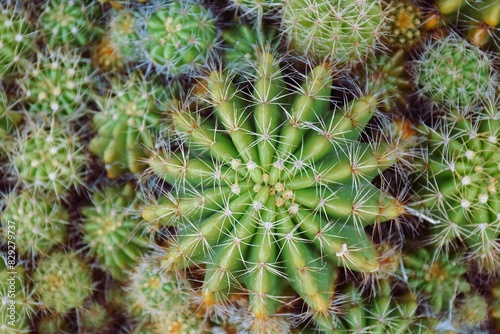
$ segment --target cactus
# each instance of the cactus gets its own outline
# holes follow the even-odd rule
[[[282,29],[286,33],[290,50],[299,55],[308,55],[314,58],[328,59],[343,66],[358,62],[368,53],[374,49],[378,40],[381,36],[381,28],[384,15],[377,0],[356,1],[346,0],[325,1],[315,0],[291,0],[284,3]]]
[[[414,206],[419,209],[430,223],[432,229],[430,242],[440,251],[445,251],[449,254],[449,250],[456,240],[463,242],[469,249],[467,260],[476,262],[482,271],[497,271],[500,267],[499,243],[500,219],[498,213],[500,209],[498,165],[500,161],[499,149],[500,127],[500,99],[486,101],[480,112],[463,113],[455,112],[442,117],[434,126],[422,125],[420,129],[422,134],[421,143],[425,155],[421,161],[415,164],[416,168],[427,168],[422,172],[416,172],[419,177],[415,187],[421,201],[414,200]]]
[[[452,323],[459,333],[477,333],[486,323],[489,319],[488,304],[484,297],[476,293],[472,293],[465,296],[458,305],[453,315]]]
[[[34,47],[33,42],[35,34],[27,15],[24,11],[0,4],[0,80],[11,77],[17,73],[23,73],[25,69],[29,66]]]
[[[90,97],[89,90],[90,82],[92,73],[89,61],[72,52],[63,52],[60,50],[52,53],[47,57],[40,54],[36,63],[29,73],[28,77],[20,83],[25,92],[30,112],[33,116],[42,117],[50,116],[54,115],[65,122],[68,116],[75,117],[80,116],[81,112],[86,109],[86,105]]]
[[[82,47],[86,46],[99,36],[103,31],[98,21],[102,17],[101,7],[99,3],[95,1],[73,0],[66,1],[64,0],[50,0],[45,2],[42,14],[40,18],[41,28],[43,34],[47,45],[53,50],[63,46],[70,47]]]
[[[22,132],[18,133],[13,149],[9,156],[11,167],[25,188],[31,189],[35,192],[42,191],[53,194],[60,199],[71,189],[76,189],[82,184],[88,156],[83,151],[76,134],[70,132],[52,119],[50,123],[48,122],[40,124],[31,123],[26,125]]]
[[[110,329],[109,326],[112,320],[110,314],[105,306],[97,301],[93,300],[86,302],[82,308],[78,310],[79,328],[80,331],[87,334],[96,334],[105,332]]]
[[[96,192],[93,197],[93,206],[83,208],[81,212],[85,219],[82,228],[85,242],[90,246],[89,253],[97,258],[100,267],[114,278],[120,281],[127,279],[126,271],[132,268],[149,247],[148,241],[143,235],[142,230],[139,225],[139,220],[134,217],[139,202],[139,198],[131,183],[123,187],[110,187],[101,192]]]
[[[148,150],[154,146],[154,140],[160,129],[162,107],[157,99],[159,98],[163,88],[161,84],[155,81],[148,80],[138,72],[134,72],[126,82],[121,82],[118,77],[113,81],[111,91],[104,97],[96,97],[95,100],[102,111],[95,114],[93,118],[93,122],[98,132],[89,145],[90,151],[100,157],[105,163],[109,178],[115,178],[128,171],[132,173],[141,173],[146,167],[142,161],[148,156]]]
[[[34,315],[35,303],[28,285],[25,270],[21,264],[16,262],[17,260],[14,252],[9,243],[9,250],[7,254],[1,253],[0,257],[0,333],[5,334],[17,333],[15,334],[31,333],[30,326],[30,318]]]
[[[343,293],[336,297],[336,309],[339,314],[339,321],[337,325],[337,329],[331,332],[332,334],[365,333],[385,333],[389,334],[406,333],[416,319],[416,313],[418,304],[414,296],[409,294],[397,298],[391,295],[391,284],[386,280],[378,281],[379,291],[377,294],[365,299],[357,287],[351,284],[347,287]]]
[[[13,106],[9,103],[7,95],[0,84],[0,160],[11,149],[13,144],[12,139],[12,133],[15,128],[19,125],[23,118],[22,113],[12,110]]]
[[[478,105],[483,97],[493,95],[496,84],[498,86],[496,75],[494,74],[492,61],[487,53],[483,52],[454,34],[444,38],[438,38],[427,44],[419,59],[414,63],[415,73],[415,78],[420,94],[428,98],[433,104],[449,108],[470,109]]]
[[[80,259],[78,254],[74,252],[66,253],[57,252],[52,254],[48,257],[41,260],[32,276],[34,286],[34,290],[41,308],[57,312],[62,314],[66,313],[72,309],[82,307],[86,298],[91,294],[93,289],[92,274],[89,266]]]
[[[405,211],[401,203],[369,182],[398,159],[391,144],[365,144],[357,142],[360,133],[375,111],[376,100],[370,96],[357,99],[334,111],[330,111],[329,97],[332,80],[331,69],[326,63],[313,68],[301,86],[288,90],[283,83],[285,79],[275,58],[265,51],[258,54],[252,102],[248,101],[232,82],[231,73],[213,71],[206,79],[216,122],[205,118],[202,113],[178,109],[172,115],[175,131],[181,142],[181,150],[163,150],[149,160],[152,172],[173,185],[173,191],[160,199],[159,203],[146,206],[142,215],[147,221],[180,228],[178,237],[174,238],[162,262],[163,267],[169,271],[182,270],[200,263],[207,266],[202,291],[204,303],[209,306],[220,303],[229,295],[245,286],[250,295],[250,305],[255,321],[254,328],[265,329],[280,306],[285,280],[303,298],[318,322],[326,321],[337,266],[365,273],[376,271],[379,266],[375,249],[363,230],[363,226],[396,218]]]
[[[492,291],[491,315],[491,316],[493,320],[494,328],[498,331],[500,331],[500,281],[496,281],[498,282],[493,286]]]
[[[183,74],[189,74],[207,64],[213,53],[218,39],[218,34],[215,24],[215,20],[211,12],[203,7],[198,1],[186,0],[174,0],[163,5],[155,6],[155,10],[151,10],[147,13],[144,32],[144,46],[147,52],[147,56],[159,71],[173,76]]]
[[[249,18],[255,21],[261,27],[265,17],[271,17],[275,16],[277,12],[281,11],[283,0],[230,0],[230,7],[235,9],[241,13],[241,17]]]
[[[384,22],[384,28],[385,32],[384,37],[384,41],[393,48],[410,48],[419,42],[421,38],[422,20],[422,16],[419,8],[413,3],[409,1],[394,0],[389,3],[387,10],[387,18]]]
[[[69,215],[65,208],[61,206],[53,196],[34,193],[27,188],[18,193],[12,193],[6,196],[3,201],[5,206],[4,210],[0,215],[2,226],[2,237],[5,242],[10,235],[8,232],[9,222],[13,222],[16,227],[15,231],[16,249],[19,255],[25,258],[33,258],[38,255],[46,256],[53,247],[61,244],[66,241],[67,235],[67,226],[69,223]]]
[[[56,333],[67,334],[71,333],[69,324],[67,319],[61,314],[56,313],[50,314],[45,315],[36,321],[36,334],[52,334]]]
[[[454,300],[459,293],[469,293],[470,287],[464,276],[467,271],[467,269],[463,263],[463,254],[459,254],[442,255],[433,259],[434,251],[425,248],[421,248],[417,250],[410,252],[404,257],[405,275],[408,279],[408,284],[413,291],[422,295],[423,298],[428,300],[434,312],[439,313],[443,311],[450,311]]]
[[[365,63],[357,67],[354,76],[362,91],[366,94],[373,94],[379,98],[381,110],[388,112],[395,112],[400,107],[408,107],[407,95],[409,90],[413,85],[405,67],[405,54],[403,50],[399,50],[392,55],[370,55]]]

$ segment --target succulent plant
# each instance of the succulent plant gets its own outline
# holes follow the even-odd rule
[[[472,294],[465,295],[463,299],[459,302],[453,316],[452,323],[459,333],[477,333],[486,324],[489,319],[488,304],[485,298],[479,294],[475,293],[470,293]]]
[[[436,38],[425,46],[424,50],[414,65],[416,83],[420,94],[426,97],[434,104],[453,109],[453,108],[470,109],[480,104],[482,98],[492,95],[498,83],[498,79],[494,73],[492,60],[489,55],[461,38],[455,34],[450,34],[449,36]]]
[[[79,142],[78,136],[52,119],[51,122],[45,122],[40,124],[32,123],[27,124],[22,131],[17,134],[12,152],[9,153],[9,159],[12,168],[24,187],[36,192],[41,191],[52,194],[59,198],[63,197],[69,190],[78,188],[83,182],[87,157]]]
[[[85,303],[82,308],[78,310],[79,324],[79,330],[87,334],[96,334],[105,332],[110,330],[109,326],[112,320],[111,315],[106,306],[99,302],[94,300],[90,300]]]
[[[382,280],[376,283],[379,285],[378,293],[366,298],[362,295],[359,288],[351,284],[340,294],[336,298],[333,303],[338,303],[335,308],[339,314],[337,329],[331,332],[335,334],[340,333],[372,333],[386,333],[390,334],[403,333],[407,333],[415,320],[418,303],[416,299],[411,293],[400,297],[392,297],[390,281]]]
[[[420,248],[417,250],[413,249],[404,256],[405,274],[410,288],[428,301],[435,313],[446,311],[451,311],[452,304],[457,295],[469,292],[471,288],[465,277],[467,269],[463,262],[463,254],[449,254],[434,257],[434,251],[424,248]]]
[[[197,265],[207,266],[202,291],[203,302],[209,306],[223,302],[228,296],[244,288],[250,295],[250,307],[255,321],[254,328],[266,329],[280,305],[286,282],[301,296],[317,320],[327,322],[327,313],[337,266],[365,273],[376,271],[379,266],[376,252],[362,227],[396,218],[405,211],[401,203],[369,182],[398,159],[392,144],[357,142],[360,133],[375,112],[376,100],[370,96],[359,98],[331,112],[329,99],[332,81],[331,67],[324,63],[311,70],[301,86],[287,88],[279,64],[270,53],[263,51],[257,57],[257,69],[250,102],[232,81],[232,75],[225,72],[214,71],[206,78],[215,120],[210,120],[198,111],[191,112],[181,108],[172,113],[173,126],[180,141],[180,149],[165,149],[148,160],[153,172],[174,186],[173,190],[154,204],[144,207],[143,217],[154,224],[178,227],[178,235],[172,239],[161,265],[168,271],[182,270]]]
[[[89,246],[89,253],[96,258],[100,267],[114,278],[121,281],[127,278],[127,271],[134,266],[149,247],[148,239],[143,235],[139,220],[135,215],[138,209],[139,199],[138,195],[130,183],[122,187],[109,187],[103,191],[96,192],[93,197],[93,206],[84,207],[81,211],[84,218],[82,229],[85,241]]]
[[[413,1],[397,0],[392,0],[387,7],[387,18],[384,22],[383,30],[385,30],[384,39],[388,45],[394,48],[410,48],[420,41],[422,33],[421,33],[423,21],[422,15],[418,6]]]
[[[466,259],[475,261],[483,271],[498,271],[500,267],[499,243],[500,219],[500,199],[498,195],[500,188],[498,167],[500,162],[499,148],[500,126],[500,99],[486,101],[480,111],[467,113],[456,112],[445,115],[433,126],[422,125],[420,129],[422,134],[421,143],[424,153],[420,162],[415,163],[418,177],[415,188],[421,200],[415,199],[413,205],[421,211],[431,227],[431,243],[440,251],[444,251],[450,256],[452,246],[457,240],[468,246],[469,252]]]
[[[325,1],[315,0],[291,0],[284,3],[282,26],[282,30],[286,33],[290,50],[299,55],[306,55],[320,59],[329,59],[333,62],[343,66],[358,62],[368,53],[374,49],[381,35],[384,14],[377,0],[356,1],[344,0]]]
[[[50,0],[45,2],[40,19],[41,29],[47,45],[53,50],[62,47],[82,47],[86,46],[100,35],[103,30],[98,22],[102,15],[101,5],[97,1],[71,0],[67,1],[63,0]]]
[[[40,117],[55,116],[62,120],[66,120],[68,116],[73,117],[80,116],[81,112],[86,109],[87,103],[90,98],[89,90],[92,72],[91,66],[88,60],[80,57],[79,54],[72,52],[64,52],[60,51],[50,53],[47,57],[40,53],[36,63],[30,71],[27,78],[20,83],[25,92],[26,100],[29,105],[29,111],[33,116]]]
[[[409,89],[413,86],[405,67],[405,54],[403,50],[399,50],[391,55],[370,55],[365,63],[359,65],[354,73],[354,76],[362,91],[366,94],[371,94],[378,97],[381,110],[388,112],[395,112],[400,106],[404,108],[408,106],[407,98]]]
[[[137,173],[143,172],[146,166],[143,160],[149,155],[149,151],[154,147],[154,142],[161,128],[162,118],[161,114],[164,109],[160,104],[159,100],[164,87],[158,82],[146,79],[140,72],[133,72],[127,81],[123,82],[118,78],[112,81],[112,87],[105,97],[96,97],[95,99],[101,111],[94,115],[93,122],[97,130],[97,134],[92,140],[89,146],[90,151],[104,161],[109,178],[115,178],[126,172]]]
[[[218,41],[218,32],[215,24],[215,20],[210,10],[203,7],[198,0],[172,0],[156,6],[147,12],[144,33],[144,45],[149,59],[159,71],[172,76],[191,73],[208,63]]]
[[[0,80],[10,77],[17,73],[23,73],[25,69],[29,66],[34,47],[33,42],[35,34],[27,14],[23,11],[12,6],[0,4]]]
[[[119,71],[127,68],[129,63],[140,60],[140,56],[139,37],[136,30],[136,18],[133,11],[129,10],[123,10],[115,13],[112,17],[104,35],[100,41],[95,47],[93,51],[93,63],[100,67],[104,71]]]
[[[23,114],[19,112],[12,110],[12,107],[8,100],[7,94],[6,94],[1,85],[0,86],[0,160],[11,149],[13,144],[12,140],[13,138],[12,133],[17,126],[19,125],[23,118]]]
[[[494,327],[498,332],[500,329],[500,281],[496,281],[498,282],[493,286],[492,291],[491,317],[493,318]]]
[[[8,253],[0,253],[0,333],[5,334],[9,334],[14,333],[18,334],[25,333],[31,333],[30,324],[30,320],[35,311],[35,302],[29,289],[25,271],[21,263],[17,262],[15,251],[8,243]]]
[[[25,258],[33,258],[38,255],[46,256],[54,246],[62,244],[67,239],[67,226],[69,223],[69,215],[66,209],[58,203],[57,199],[52,196],[41,193],[33,193],[30,189],[25,189],[17,193],[11,193],[4,197],[3,202],[5,208],[0,214],[2,225],[2,229],[1,234],[4,242],[8,240],[9,234],[9,222],[17,223],[15,231],[16,249],[19,255]]]
[[[257,24],[262,25],[262,22],[265,17],[271,17],[276,15],[282,8],[283,0],[230,0],[230,5],[241,13],[241,17],[249,18],[255,20]]]
[[[72,252],[66,253],[56,252],[41,260],[38,264],[36,269],[32,275],[32,279],[34,284],[34,290],[41,308],[63,314],[74,308],[78,308],[84,305],[85,299],[90,296],[94,287],[92,280],[92,274],[89,266],[81,260],[78,253]]]
[[[67,334],[71,333],[69,323],[65,316],[61,314],[57,313],[50,314],[50,313],[43,316],[36,321],[36,330],[37,334],[51,334],[56,333]]]

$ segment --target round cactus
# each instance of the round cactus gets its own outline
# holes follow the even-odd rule
[[[84,237],[90,248],[89,253],[96,257],[100,267],[114,278],[121,281],[127,278],[126,271],[131,269],[148,248],[148,239],[143,235],[138,223],[141,222],[135,216],[138,204],[138,198],[136,192],[130,183],[123,187],[110,187],[101,192],[96,192],[93,197],[93,206],[82,208],[84,219],[82,229]]]
[[[67,334],[71,332],[68,320],[61,314],[56,313],[52,314],[48,314],[36,320],[36,330],[37,334],[51,334],[56,333]]]
[[[13,149],[9,156],[12,167],[25,188],[38,192],[39,190],[54,194],[59,198],[63,196],[71,189],[75,189],[83,183],[83,179],[87,157],[78,141],[78,137],[53,120],[51,124],[28,124],[20,134],[16,137]]]
[[[416,168],[425,168],[425,172],[417,171],[420,176],[415,187],[422,201],[414,203],[416,208],[420,208],[432,226],[430,242],[440,250],[448,250],[455,240],[459,240],[469,247],[467,259],[476,261],[481,270],[496,271],[500,268],[499,240],[500,224],[499,172],[500,154],[500,98],[495,101],[490,101],[477,113],[454,113],[440,119],[435,126],[421,126],[422,138],[422,147],[426,153],[421,161],[415,164]]]
[[[85,299],[91,294],[93,289],[92,274],[89,266],[80,259],[78,253],[52,253],[49,257],[45,258],[39,262],[35,271],[32,275],[32,279],[34,284],[34,290],[39,302],[41,308],[60,313],[66,313],[72,309],[83,306]]]
[[[393,0],[389,5],[387,9],[387,18],[384,22],[384,31],[385,29],[384,39],[392,48],[407,48],[411,47],[420,41],[422,25],[422,16],[418,7],[414,3],[407,1]]]
[[[465,296],[458,304],[455,313],[454,311],[452,322],[457,331],[461,333],[475,333],[481,329],[486,324],[489,319],[489,307],[487,302],[484,297],[476,293],[472,293]]]
[[[33,49],[33,42],[35,35],[27,15],[23,11],[0,4],[0,79],[7,78],[16,73],[23,73],[25,68],[30,64],[30,59]]]
[[[60,205],[55,198],[49,195],[34,193],[27,188],[19,193],[11,193],[4,198],[5,210],[0,214],[3,230],[2,236],[4,241],[7,241],[9,236],[8,230],[9,222],[16,224],[15,234],[16,238],[16,249],[21,256],[25,258],[31,258],[39,255],[46,256],[53,247],[61,244],[67,239],[67,226],[69,223],[69,215],[65,208]]]
[[[139,45],[139,38],[136,29],[136,18],[133,12],[128,10],[124,10],[116,13],[111,19],[105,34],[99,43],[95,47],[93,51],[93,62],[99,66],[103,71],[122,70],[131,62],[140,60],[139,54],[140,50]]]
[[[106,332],[110,328],[108,328],[112,319],[106,307],[102,304],[96,301],[92,300],[85,303],[82,308],[78,310],[79,324],[79,330],[87,334],[93,334]]]
[[[96,101],[102,111],[95,114],[93,118],[93,122],[98,132],[97,136],[93,138],[89,146],[90,151],[100,157],[106,165],[107,174],[111,178],[115,178],[126,172],[136,173],[144,171],[146,167],[142,161],[148,156],[148,151],[154,147],[154,141],[160,129],[162,107],[157,99],[164,88],[161,84],[145,79],[139,72],[134,72],[126,82],[122,82],[118,79],[113,81],[111,90],[106,97],[95,97]]]
[[[221,303],[232,293],[244,289],[249,292],[251,309],[256,322],[253,328],[266,328],[269,319],[278,311],[286,281],[302,298],[319,320],[326,317],[337,265],[364,273],[376,271],[379,267],[376,251],[363,230],[363,226],[394,219],[405,211],[401,203],[369,182],[397,160],[393,145],[380,143],[365,144],[357,141],[362,130],[375,112],[376,100],[370,96],[357,99],[334,111],[329,110],[332,78],[331,69],[326,63],[315,67],[304,80],[302,86],[288,89],[277,60],[264,50],[258,56],[252,101],[232,83],[231,74],[214,70],[206,80],[216,121],[209,119],[200,111],[190,112],[181,108],[172,113],[173,126],[182,143],[179,150],[166,149],[149,159],[150,170],[174,186],[172,191],[157,203],[144,207],[143,216],[146,220],[177,227],[179,235],[173,239],[161,265],[168,271],[182,270],[197,264],[207,265],[202,291],[203,302],[209,306]]]
[[[307,55],[321,59],[329,59],[336,63],[344,65],[357,62],[373,49],[381,35],[381,26],[384,14],[377,0],[364,0],[360,1],[342,0],[327,1],[313,0],[291,0],[284,3],[282,27],[287,36],[290,49],[300,55]]]
[[[283,0],[230,0],[231,8],[234,8],[240,12],[242,17],[248,17],[255,20],[259,25],[262,24],[264,17],[269,17],[274,15],[280,10],[282,6]]]
[[[34,315],[35,303],[27,283],[25,271],[21,264],[16,262],[14,251],[0,254],[0,333],[5,334],[17,333],[15,334],[31,333],[30,324],[30,318]],[[13,250],[10,246],[8,249]]]
[[[91,74],[91,67],[88,60],[82,58],[78,55],[73,53],[63,53],[60,51],[52,53],[47,57],[40,55],[34,67],[30,72],[27,79],[22,82],[22,86],[25,91],[26,99],[29,104],[29,110],[33,115],[45,117],[48,115],[54,115],[59,118],[63,119],[68,116],[78,116],[80,111],[84,110],[90,97],[89,90]]]
[[[161,6],[155,6],[155,10],[148,11],[144,32],[144,44],[148,57],[160,72],[164,72],[169,75],[177,75],[190,73],[206,64],[214,51],[218,36],[214,18],[211,12],[203,7],[198,1],[186,0],[174,0]]]
[[[462,293],[466,293],[470,291],[470,286],[464,276],[467,271],[466,267],[463,263],[463,254],[442,255],[437,258],[433,258],[435,253],[425,248],[421,248],[408,253],[404,257],[405,275],[408,279],[408,284],[414,292],[421,293],[423,298],[428,300],[434,312],[438,313],[445,310],[450,311],[450,301],[453,301],[458,294]]]
[[[43,12],[40,18],[41,28],[43,35],[48,46],[52,49],[64,46],[73,47],[71,46],[81,47],[86,46],[97,37],[102,31],[98,21],[102,14],[101,7],[99,3],[95,1],[73,0],[50,0],[45,2]]]
[[[444,38],[438,38],[427,44],[419,60],[415,62],[415,78],[420,94],[426,97],[434,104],[450,108],[470,109],[479,104],[482,97],[492,95],[497,84],[493,69],[492,61],[488,55],[458,36],[453,34]]]
[[[22,121],[23,117],[22,113],[14,111],[8,100],[7,95],[0,84],[0,159],[11,149],[13,144],[12,139],[12,132],[17,126]]]
[[[405,55],[403,50],[399,50],[391,56],[382,54],[377,56],[373,55],[369,56],[366,63],[359,65],[355,72],[355,78],[361,89],[366,94],[371,94],[377,96],[382,110],[388,112],[395,112],[400,107],[408,107],[408,102],[407,100],[408,90],[413,86],[405,67]]]

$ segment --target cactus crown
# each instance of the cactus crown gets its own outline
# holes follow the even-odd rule
[[[252,92],[246,93],[232,83],[232,77],[223,71],[213,71],[206,80],[209,97],[207,101],[213,108],[215,122],[207,118],[202,111],[190,112],[181,108],[173,112],[172,120],[181,148],[177,150],[165,149],[151,158],[149,163],[153,172],[174,186],[174,190],[162,198],[158,204],[147,206],[143,212],[144,219],[165,225],[179,227],[179,236],[173,239],[162,263],[167,270],[180,270],[199,264],[206,264],[207,268],[202,292],[205,303],[211,305],[223,302],[225,296],[245,287],[250,294],[252,312],[259,325],[266,326],[267,320],[279,307],[285,279],[314,311],[323,315],[327,313],[332,286],[336,275],[332,268],[338,266],[361,272],[375,271],[378,267],[376,252],[363,230],[363,226],[395,218],[403,212],[402,204],[371,184],[372,179],[396,161],[391,145],[361,143],[357,141],[361,132],[374,113],[376,102],[372,97],[359,98],[333,111],[329,110],[332,79],[331,69],[326,63],[313,68],[300,86],[287,87],[278,62],[270,53],[263,51],[258,56],[255,80],[251,82]]]

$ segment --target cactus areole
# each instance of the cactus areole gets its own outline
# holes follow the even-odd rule
[[[209,118],[200,113],[178,110],[171,115],[177,135],[181,138],[180,149],[161,151],[148,161],[154,173],[173,185],[173,190],[154,204],[145,207],[142,214],[145,219],[160,225],[178,227],[178,235],[174,237],[161,263],[166,270],[179,270],[198,265],[207,267],[202,290],[204,302],[209,305],[222,303],[230,293],[249,292],[251,311],[257,322],[265,323],[267,318],[279,310],[286,282],[297,292],[319,319],[327,315],[336,276],[334,268],[338,266],[365,273],[377,271],[378,263],[376,252],[362,227],[398,217],[403,211],[402,204],[371,184],[372,179],[395,162],[396,157],[392,145],[358,142],[359,134],[374,114],[376,100],[369,96],[357,99],[336,110],[329,110],[332,79],[330,67],[324,63],[316,67],[304,78],[301,86],[287,87],[278,62],[270,53],[262,52],[258,56],[252,96],[247,95],[231,82],[231,75],[218,71],[211,72],[206,81],[214,114]]]

